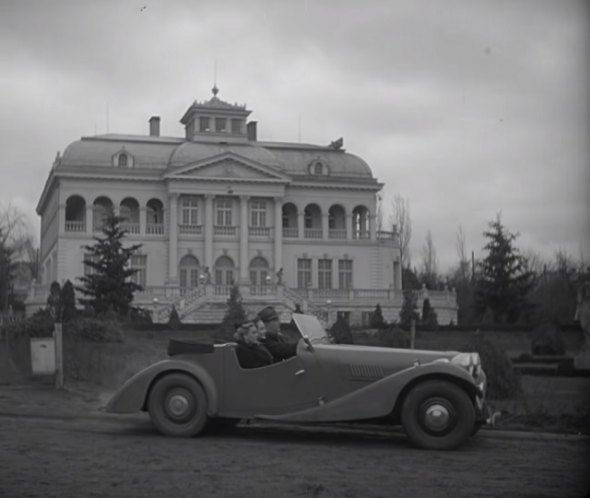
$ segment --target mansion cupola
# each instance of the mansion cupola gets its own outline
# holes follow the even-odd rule
[[[210,140],[229,141],[256,140],[256,122],[247,123],[247,118],[252,111],[246,110],[246,105],[231,104],[222,100],[217,97],[219,90],[215,84],[212,90],[213,96],[209,101],[201,102],[195,101],[188,109],[180,121],[185,127],[186,140]]]

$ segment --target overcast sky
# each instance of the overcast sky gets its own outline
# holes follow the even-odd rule
[[[184,136],[179,120],[192,101],[210,99],[216,70],[220,99],[247,104],[258,124],[258,139],[326,144],[343,135],[345,150],[364,158],[385,187],[381,194],[387,219],[396,193],[409,200],[412,223],[412,264],[420,267],[425,236],[430,229],[441,271],[456,263],[455,237],[459,224],[464,228],[467,250],[482,255],[486,225],[500,211],[506,228],[520,234],[516,245],[523,251],[533,250],[549,260],[559,248],[590,265],[590,13],[586,3],[574,0],[384,0],[380,1],[294,0],[211,1],[91,0],[54,1],[0,0],[0,205],[10,203],[26,211],[37,234],[40,221],[34,211],[56,153],[81,136],[110,133],[148,134],[148,117],[161,115],[161,135]]]

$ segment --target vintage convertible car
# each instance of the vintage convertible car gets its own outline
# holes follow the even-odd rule
[[[412,442],[419,447],[433,449],[453,449],[472,436],[485,421],[487,413],[484,406],[486,378],[477,353],[445,352],[331,344],[325,330],[313,315],[292,314],[300,336],[295,357],[260,368],[244,369],[239,364],[234,343],[218,344],[201,344],[171,340],[168,349],[169,358],[151,365],[128,380],[109,402],[106,409],[112,413],[130,413],[142,410],[148,412],[155,427],[164,434],[174,436],[194,436],[202,433],[208,423],[233,422],[242,419],[260,419],[296,423],[324,423],[362,421],[381,421],[402,426]]]

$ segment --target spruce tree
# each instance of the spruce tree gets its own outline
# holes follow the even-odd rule
[[[425,298],[423,302],[422,310],[421,325],[429,329],[434,330],[438,329],[438,318],[436,312],[430,303],[429,299]]]
[[[68,279],[64,284],[61,290],[61,299],[60,297],[61,304],[61,322],[68,322],[74,320],[76,317],[77,313],[75,301],[75,296],[74,287],[71,281]]]
[[[232,340],[236,327],[246,319],[246,313],[242,304],[242,298],[237,285],[233,285],[230,291],[230,295],[227,301],[227,309],[224,317],[218,329],[218,337],[225,340]]]
[[[135,292],[143,288],[134,282],[130,281],[130,277],[138,271],[129,267],[129,262],[132,255],[140,249],[141,243],[125,247],[123,241],[127,231],[121,228],[119,217],[112,213],[106,219],[102,230],[103,236],[94,236],[95,244],[83,247],[92,257],[83,263],[92,270],[90,274],[78,278],[83,285],[75,288],[86,297],[78,299],[81,304],[91,306],[98,315],[111,310],[120,316],[128,313]]]
[[[484,248],[487,252],[487,256],[479,263],[479,272],[476,287],[476,306],[479,313],[483,314],[487,308],[491,309],[496,323],[508,322],[513,323],[517,321],[522,314],[531,310],[526,297],[534,285],[534,275],[527,267],[526,261],[514,245],[517,235],[508,231],[501,221],[499,213],[494,221],[489,222],[489,229],[483,233],[488,240]]]
[[[380,303],[378,303],[374,311],[371,316],[370,325],[371,328],[375,328],[379,329],[384,328],[386,324],[385,323],[380,305]]]

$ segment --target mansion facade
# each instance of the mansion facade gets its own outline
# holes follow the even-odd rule
[[[42,280],[33,286],[27,301],[30,309],[44,305],[50,282],[70,280],[74,283],[90,269],[83,262],[91,256],[83,249],[100,233],[106,215],[113,210],[121,216],[128,244],[143,244],[130,263],[137,271],[134,278],[144,289],[136,294],[134,304],[150,311],[154,321],[165,321],[174,306],[183,322],[212,323],[221,321],[231,287],[238,284],[245,308],[255,311],[268,304],[276,306],[285,322],[296,307],[333,322],[339,312],[353,324],[367,324],[378,302],[386,320],[396,320],[402,303],[402,287],[399,239],[396,233],[376,230],[377,195],[383,185],[376,180],[366,162],[342,149],[342,138],[326,146],[308,144],[258,141],[256,121],[247,121],[250,114],[245,105],[231,104],[218,98],[215,86],[211,100],[191,104],[180,121],[185,127],[185,137],[160,137],[160,117],[149,119],[149,133],[143,136],[114,134],[83,137],[69,145],[54,161],[36,210],[41,218],[40,256]],[[454,295],[443,292],[430,297],[442,324],[457,319]]]

